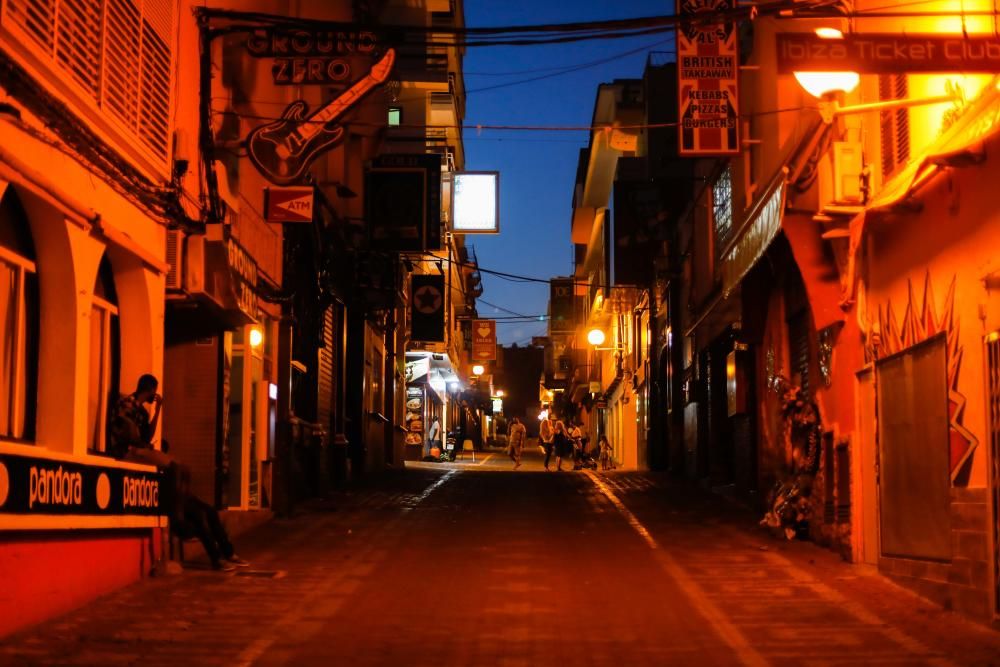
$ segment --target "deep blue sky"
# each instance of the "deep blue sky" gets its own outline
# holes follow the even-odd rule
[[[481,267],[522,275],[545,277],[569,274],[572,268],[570,233],[571,203],[578,153],[588,142],[587,132],[509,132],[465,130],[466,170],[500,170],[501,198],[501,233],[496,236],[467,236],[466,242],[475,247]],[[466,125],[493,124],[580,126],[591,123],[597,85],[618,78],[641,78],[648,51],[673,49],[672,34],[527,47],[469,47],[464,63],[467,98]],[[567,3],[550,0],[465,0],[466,24],[471,27],[573,22],[673,14],[673,0],[576,0]],[[540,283],[513,283],[483,273],[485,291],[481,299],[522,314],[545,314],[549,287]],[[543,335],[546,329],[544,321],[525,324],[498,324],[498,337],[503,344],[528,342],[533,335]],[[573,72],[494,90],[475,91],[480,88],[551,74],[551,69],[594,62],[605,61]],[[485,318],[507,315],[479,302],[478,313]]]

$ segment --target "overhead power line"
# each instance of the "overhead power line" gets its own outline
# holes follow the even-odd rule
[[[637,130],[679,127],[679,122],[664,122],[662,123],[626,124],[616,125],[527,125],[497,124],[478,123],[474,124],[400,124],[392,127],[396,128],[422,130],[439,130],[456,129],[467,130],[557,132],[612,130]],[[240,118],[267,121],[284,120],[283,117],[232,111],[223,109],[213,108],[211,112],[215,115],[232,115]],[[779,114],[819,108],[808,106],[795,107],[739,114],[744,118]],[[350,120],[348,124],[360,126],[385,127],[384,121],[379,123],[355,120]],[[312,123],[327,125],[328,121],[299,120],[294,122],[301,124]]]

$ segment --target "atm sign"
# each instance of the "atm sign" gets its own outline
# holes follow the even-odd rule
[[[310,187],[289,187],[279,188],[273,187],[265,189],[265,208],[267,221],[274,223],[309,223],[313,221],[314,199],[314,189]]]

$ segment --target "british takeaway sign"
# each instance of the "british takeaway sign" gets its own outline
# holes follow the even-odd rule
[[[679,124],[679,153],[683,156],[716,156],[733,155],[739,152],[738,48],[736,22],[706,23],[703,16],[735,10],[735,0],[678,0],[677,13],[681,20],[678,26],[677,37]]]

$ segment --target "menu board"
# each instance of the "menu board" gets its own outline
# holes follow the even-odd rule
[[[405,438],[405,444],[423,444],[424,420],[424,387],[420,385],[415,386],[407,386],[406,392],[405,415],[405,425],[408,431]]]

